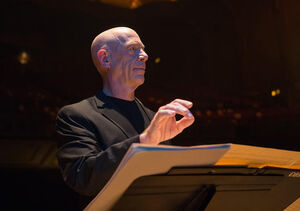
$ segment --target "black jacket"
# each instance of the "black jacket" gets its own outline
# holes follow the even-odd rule
[[[95,196],[104,186],[108,181],[132,143],[139,143],[139,135],[127,119],[117,112],[115,107],[100,90],[96,96],[89,98],[78,103],[66,106],[61,109],[57,116],[57,122],[56,129],[61,138],[61,143],[57,152],[57,156],[63,177],[66,183],[76,191],[82,195],[91,196]],[[146,114],[147,118],[144,125],[148,126],[155,113],[144,107],[140,101],[136,99],[138,104]]]

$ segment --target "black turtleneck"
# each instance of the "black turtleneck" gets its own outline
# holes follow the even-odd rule
[[[132,125],[138,133],[139,134],[143,132],[145,130],[147,122],[149,122],[148,118],[145,112],[141,107],[139,103],[135,100],[131,101],[121,99],[109,96],[106,95],[107,100],[108,100],[117,107],[117,111],[125,117]]]

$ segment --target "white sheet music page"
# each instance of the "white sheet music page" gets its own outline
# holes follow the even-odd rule
[[[100,211],[110,210],[112,207],[122,195],[134,180],[142,176],[160,174],[168,172],[172,167],[193,166],[205,166],[214,165],[228,150],[231,146],[231,144],[204,145],[187,147],[160,145],[156,146],[140,144],[132,144],[119,165],[117,169],[107,184],[86,208],[84,211]]]

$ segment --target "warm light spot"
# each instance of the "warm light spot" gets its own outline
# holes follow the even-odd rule
[[[229,109],[231,108],[227,109],[227,111],[228,113],[232,113],[233,111],[233,109]]]
[[[281,94],[280,93],[280,89],[277,89],[276,92],[277,95]]]
[[[211,116],[212,114],[213,113],[209,110],[206,110],[206,114],[207,116]]]
[[[234,116],[235,119],[241,119],[242,118],[242,114],[238,113],[235,113]]]
[[[274,90],[271,91],[271,96],[274,96],[272,97],[276,96],[276,91]]]
[[[223,116],[223,111],[219,109],[218,111],[217,109],[217,113],[219,116]]]
[[[143,4],[139,1],[141,0],[134,0],[131,2],[130,9],[134,9],[142,5]]]
[[[195,112],[196,116],[200,117],[202,114],[200,110],[196,110]]]
[[[262,117],[262,113],[261,112],[257,112],[256,115],[257,118],[261,118]]]
[[[18,57],[19,62],[22,64],[27,64],[29,62],[30,58],[30,57],[27,52],[23,51],[23,53],[22,51]]]
[[[160,58],[158,57],[157,58],[156,57],[154,61],[157,65],[160,61]]]

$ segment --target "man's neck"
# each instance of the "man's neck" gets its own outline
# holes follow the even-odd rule
[[[130,89],[122,87],[115,86],[113,87],[109,86],[106,84],[104,84],[103,88],[103,92],[105,95],[121,99],[131,101],[135,99],[135,91],[134,89]]]

